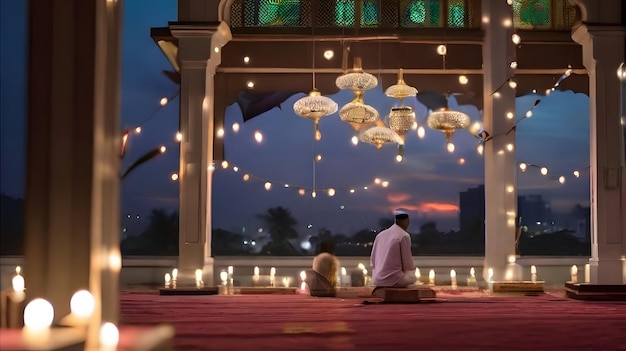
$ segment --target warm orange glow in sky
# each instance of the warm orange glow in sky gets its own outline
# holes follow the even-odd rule
[[[442,212],[456,212],[460,211],[458,205],[449,203],[437,202],[430,202],[412,203],[411,198],[413,197],[407,193],[392,193],[387,195],[387,200],[391,203],[397,205],[394,207],[400,207],[405,208],[410,211],[420,214]]]

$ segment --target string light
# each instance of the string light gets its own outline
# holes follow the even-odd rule
[[[521,172],[526,173],[530,168],[534,168],[538,169],[541,175],[546,176],[550,173],[548,167],[534,164],[526,162],[519,162],[518,166]],[[549,178],[556,180],[561,184],[565,183],[567,179],[565,175],[554,175]],[[576,178],[580,178],[581,174],[580,170],[573,170],[572,175]],[[588,166],[584,169],[589,169],[590,167]]]
[[[307,186],[288,184],[284,184],[284,188],[293,188],[298,189],[299,195],[305,195],[307,190],[311,191],[312,197],[316,197],[318,192],[323,192],[328,194],[328,196],[333,196],[337,194],[337,190],[346,190],[347,192],[352,194],[356,192],[355,188],[360,188],[364,190],[369,190],[369,186],[365,185],[358,187],[348,187],[340,188],[342,187],[315,188]],[[253,179],[263,182],[265,189],[269,191],[272,187],[273,184],[277,184],[278,182],[263,178],[250,172],[244,171],[238,166],[233,165],[231,161],[223,160],[220,162],[222,170],[232,169],[235,173],[240,171],[244,172],[242,179],[246,182]],[[384,180],[380,178],[376,178],[372,181],[374,185],[384,188],[389,187],[390,183],[388,180]],[[212,163],[209,167],[214,171],[215,167]]]

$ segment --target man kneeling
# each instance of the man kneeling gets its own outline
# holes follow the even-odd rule
[[[394,211],[395,223],[390,227],[380,232],[375,238],[371,254],[372,279],[373,283],[376,287],[372,293],[375,296],[377,291],[383,292],[381,288],[388,287],[406,287],[415,283],[417,279],[414,273],[416,268],[413,259],[411,249],[411,239],[409,233],[406,231],[410,223],[408,211],[401,208]]]

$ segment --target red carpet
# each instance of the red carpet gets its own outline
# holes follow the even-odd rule
[[[318,298],[302,295],[224,295],[202,296],[161,296],[154,292],[122,292],[121,297],[121,325],[168,323],[174,325],[176,332],[174,344],[176,350],[421,350],[626,350],[626,302],[587,302],[568,299],[559,291],[537,296],[521,296],[495,297],[476,292],[468,292],[460,294],[438,293],[447,302],[408,304],[363,304],[364,298]]]

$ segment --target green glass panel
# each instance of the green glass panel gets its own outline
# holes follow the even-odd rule
[[[465,5],[461,2],[457,2],[449,5],[448,14],[448,27],[465,27]]]
[[[407,27],[411,27],[417,24],[421,24],[423,25],[426,19],[426,10],[424,2],[425,1],[418,0],[412,1],[404,8],[403,13],[403,26]]]
[[[363,5],[361,20],[361,25],[366,26],[374,26],[378,24],[378,11],[377,4],[372,1],[366,1]]]
[[[299,25],[300,4],[299,0],[259,0],[258,17],[258,26],[295,26]]]
[[[353,0],[340,0],[336,2],[335,15],[335,22],[337,26],[354,26],[355,9]]]
[[[429,10],[430,18],[429,22],[430,26],[439,26],[441,25],[440,18],[440,6],[439,1],[429,1]]]
[[[551,7],[550,0],[516,0],[513,7],[514,13],[514,18],[520,22],[515,24],[518,27],[541,27],[550,26],[551,22]]]

